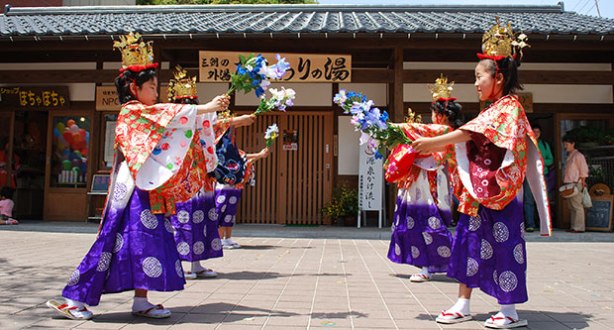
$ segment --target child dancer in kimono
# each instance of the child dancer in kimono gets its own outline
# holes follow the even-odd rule
[[[157,104],[157,80],[151,42],[143,42],[140,35],[131,33],[113,45],[122,52],[122,68],[115,82],[122,107],[117,120],[115,144],[116,150],[109,191],[99,232],[93,245],[71,276],[62,294],[66,301],[49,300],[47,305],[67,318],[81,320],[90,319],[93,315],[84,305],[96,306],[102,294],[135,290],[135,295],[132,307],[133,314],[153,318],[168,318],[172,313],[161,305],[151,304],[147,299],[147,290],[164,291],[182,290],[184,285],[183,272],[172,234],[174,230],[168,218],[175,210],[175,203],[189,199],[200,189],[201,183],[197,180],[190,179],[193,160],[203,153],[194,139],[197,115],[222,110],[228,106],[228,97],[218,96],[205,105]],[[203,165],[199,170],[206,173]]]
[[[455,144],[458,172],[462,185],[459,208],[460,216],[447,275],[460,281],[459,297],[456,303],[437,317],[437,323],[456,323],[470,320],[470,299],[473,288],[478,288],[497,299],[501,310],[485,321],[485,327],[502,329],[526,326],[528,321],[519,319],[515,306],[528,300],[526,281],[527,257],[525,248],[522,197],[522,184],[526,175],[537,204],[541,222],[541,233],[546,236],[551,234],[550,217],[543,173],[543,162],[538,151],[538,145],[522,106],[513,93],[521,88],[518,78],[518,70],[526,36],[522,35],[516,40],[510,25],[502,26],[498,23],[485,33],[483,40],[483,53],[477,55],[480,59],[475,69],[475,84],[480,101],[493,101],[476,118],[453,132],[439,137],[417,139],[412,146],[417,152],[431,152],[450,144]]]
[[[206,173],[213,172],[217,165],[217,158],[215,150],[215,136],[214,127],[218,116],[213,112],[197,116],[197,138],[202,147],[206,164],[206,171],[200,180],[203,180],[203,188],[192,198],[188,201],[177,204],[177,213],[171,217],[171,222],[176,231],[174,235],[176,245],[180,260],[191,262],[191,270],[183,273],[186,279],[205,278],[212,278],[217,276],[216,272],[201,265],[200,261],[209,259],[222,257],[223,253],[217,226],[219,216],[216,214],[215,199],[214,195],[215,179]],[[189,78],[186,71],[178,67],[175,73],[175,79],[170,80],[169,89],[169,101],[182,104],[198,104],[198,99],[196,87],[196,77]],[[248,125],[253,122],[250,116],[242,116],[233,119],[230,125],[237,126]]]
[[[242,247],[232,240],[232,230],[235,223],[236,215],[238,208],[238,203],[241,197],[243,189],[246,183],[251,180],[253,173],[255,161],[268,157],[269,153],[269,149],[265,147],[260,152],[251,154],[245,154],[246,164],[243,181],[241,183],[234,185],[217,184],[215,206],[216,204],[216,211],[219,217],[219,235],[222,239],[223,248],[228,249],[234,249]]]
[[[399,188],[394,218],[393,229],[388,255],[390,261],[421,267],[421,272],[410,277],[411,282],[423,282],[431,279],[431,274],[447,271],[451,250],[451,235],[447,227],[452,222],[450,185],[449,174],[453,170],[448,162],[454,160],[451,155],[441,152],[415,158],[413,164],[406,173],[395,173],[398,178],[396,182]],[[451,97],[452,85],[447,83],[447,78],[441,76],[431,88],[433,99],[431,110],[433,124],[429,125],[412,123],[400,125],[404,132],[412,139],[421,136],[430,136],[441,135],[459,127],[462,123],[460,111],[462,107]],[[402,155],[393,153],[388,164],[387,173],[390,174],[391,166],[398,171],[397,162]],[[397,148],[396,151],[403,154],[414,153],[410,148]]]
[[[200,261],[223,256],[220,240],[215,226],[216,222],[209,219],[214,215],[208,211],[214,207],[213,195],[214,183],[212,179],[207,173],[213,171],[217,165],[217,159],[215,151],[215,134],[213,128],[217,118],[216,113],[212,112],[197,116],[197,138],[202,147],[204,159],[206,163],[206,171],[200,179],[203,183],[203,188],[193,197],[188,201],[177,204],[176,209],[177,213],[171,217],[171,222],[175,230],[174,237],[177,250],[180,260],[190,262],[190,271],[184,273],[185,279],[206,278],[212,278],[217,276],[216,272],[201,265]],[[169,102],[184,104],[199,104],[196,86],[196,77],[188,77],[187,72],[178,66],[169,84]]]

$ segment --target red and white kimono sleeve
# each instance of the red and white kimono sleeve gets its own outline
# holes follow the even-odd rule
[[[455,144],[458,174],[463,186],[459,200],[460,200],[459,211],[468,215],[475,216],[480,205],[495,210],[501,210],[517,197],[526,176],[535,199],[541,222],[541,234],[547,236],[551,235],[551,220],[543,171],[543,161],[539,153],[537,141],[531,129],[522,105],[514,96],[505,96],[485,109],[474,119],[459,128],[471,133],[472,141]]]
[[[158,104],[151,106],[147,106],[137,101],[132,101],[123,105],[118,118],[115,143],[125,157],[128,167],[137,187],[142,190],[149,191],[151,208],[153,213],[174,213],[175,203],[189,199],[194,191],[199,190],[202,185],[200,173],[193,173],[192,169],[195,164],[203,166],[205,162],[194,162],[194,155],[195,143],[200,147],[196,130],[196,117],[197,111],[195,105],[165,104]],[[196,148],[201,154],[202,148]]]

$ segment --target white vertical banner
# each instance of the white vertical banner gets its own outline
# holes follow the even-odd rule
[[[383,190],[384,186],[383,175],[383,159],[376,159],[374,150],[369,150],[366,143],[361,145],[359,150],[359,207],[360,211],[358,221],[358,228],[361,224],[361,216],[363,211],[379,211],[379,227],[381,228],[383,205]]]

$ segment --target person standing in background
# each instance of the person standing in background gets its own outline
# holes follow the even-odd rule
[[[589,169],[584,155],[575,148],[575,137],[567,133],[562,139],[564,148],[568,155],[566,161],[565,161],[563,182],[566,184],[575,184],[577,188],[580,192],[586,187],[586,179],[588,176]],[[571,219],[570,220],[571,226],[568,232],[581,233],[585,231],[585,217],[584,208],[582,202],[582,193],[579,193],[567,199],[569,206]]]

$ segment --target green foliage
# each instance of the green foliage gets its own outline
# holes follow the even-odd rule
[[[210,4],[214,5],[221,4],[229,4],[233,5],[238,4],[315,4],[319,3],[315,0],[137,0],[136,5],[176,5],[199,4]]]
[[[321,212],[331,218],[339,218],[349,216],[357,216],[359,211],[358,192],[356,189],[350,188],[344,185],[340,185],[333,190],[333,195],[331,201],[325,205]]]
[[[567,132],[566,135],[573,137],[576,143],[584,143],[591,142],[600,143],[602,138],[605,136],[605,132],[601,129],[593,127],[583,126],[579,126]]]

